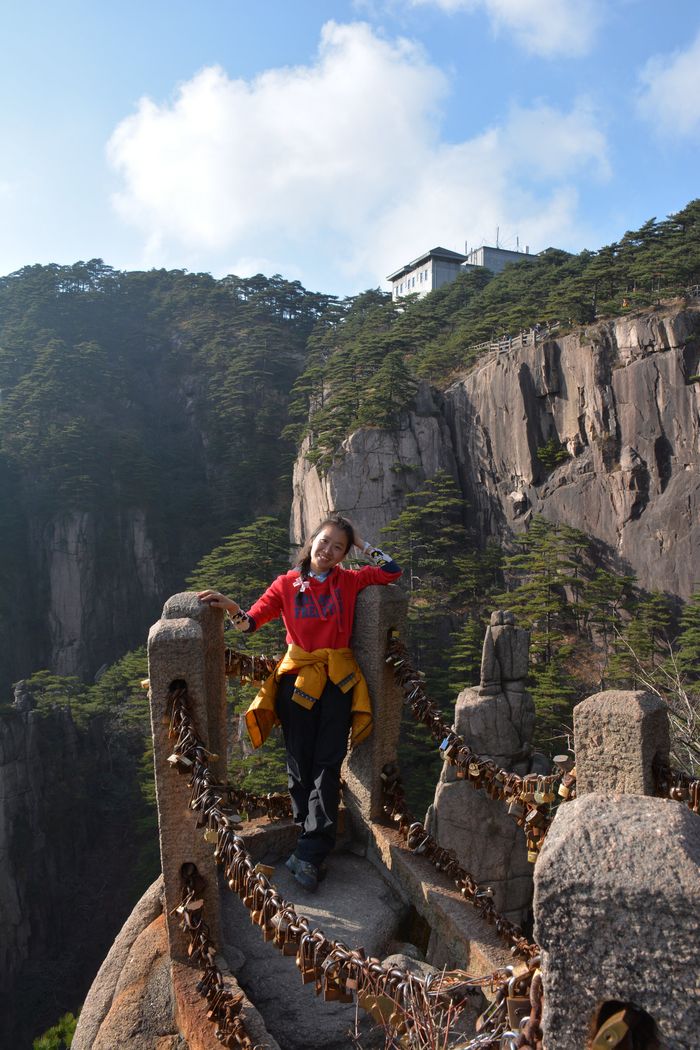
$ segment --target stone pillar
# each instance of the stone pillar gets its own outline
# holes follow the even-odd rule
[[[225,718],[226,689],[224,667],[223,616],[221,611],[199,604],[195,594],[174,595],[165,605],[162,619],[151,628],[148,640],[151,718],[154,747],[155,782],[165,900],[164,908],[167,924],[171,959],[185,960],[187,941],[178,924],[178,916],[170,914],[180,903],[182,889],[181,870],[184,863],[193,862],[205,882],[202,894],[205,904],[205,917],[215,943],[222,945],[216,866],[213,857],[213,846],[203,841],[203,832],[195,827],[195,817],[190,808],[186,774],[177,774],[166,761],[174,748],[168,737],[168,702],[170,684],[179,679],[187,683],[191,712],[197,734],[207,748],[219,756],[211,765],[221,779],[226,767]]]
[[[492,695],[500,693],[522,693],[528,672],[530,631],[515,626],[515,616],[511,611],[497,610],[492,613],[483,644],[479,691],[481,695]]]
[[[434,800],[425,819],[428,829],[443,847],[453,849],[463,865],[481,885],[492,886],[496,910],[515,923],[524,923],[531,910],[533,865],[528,862],[525,834],[501,802],[492,799],[463,780],[458,780],[455,768],[446,763],[441,773]],[[531,743],[535,721],[534,702],[524,687],[528,666],[529,632],[516,626],[512,612],[493,612],[484,640],[480,687],[464,689],[458,696],[455,707],[455,730],[480,757],[493,759],[497,766],[523,774],[530,772]]]
[[[408,599],[404,592],[394,585],[367,588],[359,594],[356,605],[354,627],[351,644],[353,651],[367,681],[373,706],[374,728],[369,737],[350,752],[343,767],[342,775],[346,783],[344,798],[349,809],[364,823],[368,823],[382,815],[382,767],[387,763],[396,761],[403,697],[395,682],[392,668],[386,664],[387,646],[391,630],[401,630],[405,622]]]
[[[608,1003],[634,1006],[650,1015],[651,1036],[634,1046],[662,1046],[668,1050],[697,1049],[700,1026],[700,990],[697,979],[698,946],[700,942],[700,818],[679,802],[631,795],[612,797],[592,792],[560,807],[535,868],[535,937],[542,950],[544,993],[544,1050],[586,1050],[598,1026],[601,1005]]]
[[[667,708],[663,700],[654,694],[641,691],[624,691],[610,690],[593,695],[574,708],[574,728],[576,763],[576,789],[578,798],[593,791],[603,794],[621,793],[655,795],[653,764],[655,757],[667,765],[669,758],[669,730]]]

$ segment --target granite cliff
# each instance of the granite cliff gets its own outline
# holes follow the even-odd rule
[[[401,507],[404,496],[441,468],[452,471],[458,478],[479,536],[505,538],[536,514],[577,527],[599,541],[603,551],[617,567],[635,572],[641,586],[687,598],[699,582],[695,565],[700,542],[700,306],[695,299],[689,304],[679,301],[583,328],[563,337],[508,352],[490,354],[468,373],[457,377],[442,394],[422,385],[413,407],[395,432],[364,428],[348,436],[325,476],[305,460],[303,446],[294,471],[293,531],[297,537],[329,507],[352,511],[364,532],[375,537]],[[546,468],[537,452],[550,442],[569,456],[551,471]]]
[[[76,725],[67,706],[40,713],[19,683],[14,706],[0,715],[0,1049],[11,1050],[29,1045],[33,1037],[62,1013],[79,1007],[91,977],[127,913],[138,887],[133,876],[137,845],[133,831],[139,803],[134,768],[141,751],[129,756],[123,741],[108,740],[97,720],[84,730]]]

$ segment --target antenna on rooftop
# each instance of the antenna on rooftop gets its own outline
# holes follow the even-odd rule
[[[500,228],[501,227],[497,226],[496,237],[496,248],[499,248],[499,238]]]

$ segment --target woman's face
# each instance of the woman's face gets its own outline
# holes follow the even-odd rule
[[[314,573],[324,573],[329,571],[343,559],[349,547],[348,539],[344,531],[333,525],[326,525],[315,538],[312,544],[310,552],[311,562],[311,568]]]

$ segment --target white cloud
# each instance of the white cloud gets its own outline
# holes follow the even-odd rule
[[[373,206],[382,204],[388,182],[396,175],[394,160],[430,145],[437,104],[447,85],[438,70],[428,65],[418,48],[403,39],[391,45],[374,36],[368,26],[328,23],[323,29],[317,65],[267,71],[251,82],[232,80],[218,67],[207,68],[182,86],[173,104],[161,106],[143,98],[136,113],[119,124],[108,145],[109,158],[125,179],[125,188],[115,202],[122,215],[154,233],[154,227],[184,241],[220,248],[241,237],[265,237],[275,231],[302,236],[316,225],[345,232]]]
[[[376,36],[366,24],[327,24],[323,29],[318,58],[314,65],[268,71],[250,82],[230,79],[221,68],[207,68],[182,85],[171,103],[159,105],[146,98],[115,130],[108,145],[109,158],[124,182],[115,202],[120,215],[143,232],[146,265],[185,265],[220,272],[279,272],[322,290],[353,290],[376,284],[406,260],[437,244],[455,248],[495,236],[495,229],[518,231],[533,247],[577,242],[577,180],[607,175],[606,141],[585,101],[565,113],[545,105],[513,109],[505,121],[460,144],[444,144],[439,139],[439,105],[446,91],[446,80],[417,47],[404,40],[389,42]]]
[[[605,179],[609,173],[605,138],[595,124],[592,111],[583,103],[567,114],[543,105],[530,109],[514,109],[505,123],[461,144],[441,146],[432,153],[429,165],[415,172],[410,192],[402,203],[386,210],[370,246],[357,245],[358,259],[368,265],[373,255],[385,261],[385,275],[424,250],[439,245],[461,251],[466,239],[471,247],[495,242],[497,227],[508,242],[504,246],[515,248],[516,233],[520,236],[521,250],[527,242],[538,250],[550,246],[565,246],[581,239],[577,216],[578,195],[572,175]]]
[[[686,51],[677,51],[669,55],[658,55],[648,61],[640,76],[643,87],[638,100],[641,114],[654,123],[661,134],[669,136],[692,136],[700,130],[700,31]]]
[[[410,0],[414,6],[434,4],[450,15],[462,11],[471,11],[481,8],[485,10],[496,32],[504,31],[513,34],[518,43],[529,52],[547,57],[584,55],[590,50],[602,17],[600,0]]]

